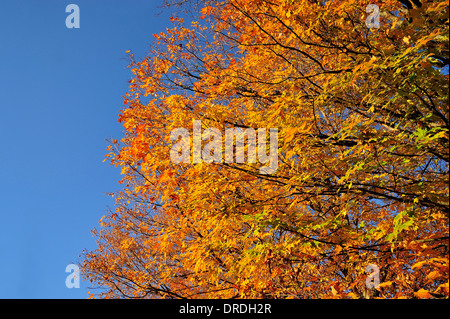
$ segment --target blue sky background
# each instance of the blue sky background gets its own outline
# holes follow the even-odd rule
[[[52,0],[0,0],[0,7],[0,205],[0,298],[86,298],[89,283],[82,281],[79,289],[65,287],[65,269],[68,264],[79,261],[83,249],[94,249],[96,245],[90,231],[99,226],[98,221],[114,203],[106,193],[119,189],[120,170],[103,161],[109,137],[120,138],[123,130],[117,120],[131,74],[127,67],[125,50],[132,50],[136,57],[144,57],[153,39],[152,35],[170,27],[169,11],[157,16],[160,11],[160,0],[74,0],[70,1]],[[65,8],[72,2],[80,7],[80,29],[68,29],[65,24],[66,16]]]

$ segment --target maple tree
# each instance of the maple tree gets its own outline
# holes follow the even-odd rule
[[[100,289],[99,297],[166,298],[448,298],[449,155],[448,58],[448,1],[371,1],[380,7],[380,28],[367,28],[365,7],[371,2],[359,0],[326,1],[302,0],[205,0],[171,2],[191,11],[193,23],[173,16],[173,28],[155,35],[155,42],[147,56],[139,61],[129,52],[132,77],[119,120],[125,128],[125,138],[111,143],[108,156],[112,164],[121,168],[123,189],[115,194],[116,208],[100,220],[100,230],[93,230],[98,242],[97,250],[84,252],[82,274]],[[172,131],[177,128],[191,129],[194,120],[201,120],[202,128],[278,128],[278,169],[272,174],[260,173],[261,163],[172,163],[170,156]],[[365,284],[368,264],[376,264],[380,270],[380,287],[369,290]]]

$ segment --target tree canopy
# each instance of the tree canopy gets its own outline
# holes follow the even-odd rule
[[[82,272],[99,290],[98,297],[153,298],[448,298],[449,185],[448,22],[448,0],[421,1],[313,0],[188,0],[169,3],[190,12],[192,19],[172,17],[173,27],[156,35],[148,55],[139,59],[129,52],[132,77],[119,118],[124,128],[124,138],[112,141],[107,156],[122,172],[122,190],[114,194],[117,206],[100,221],[100,229],[93,231],[98,241],[98,249],[84,252]],[[245,162],[174,162],[171,158],[171,132],[183,127],[193,136],[193,121],[201,121],[202,132],[212,127],[223,133],[228,128],[261,128],[278,130],[278,164],[275,172],[261,172],[261,161],[250,162],[247,144]],[[380,272],[380,286],[372,290],[365,285],[368,264],[378,265]],[[379,6],[379,28],[368,28],[366,8],[371,2]],[[258,144],[258,150],[268,151],[269,145]],[[211,136],[202,136],[203,147]],[[191,147],[191,158],[197,156]]]

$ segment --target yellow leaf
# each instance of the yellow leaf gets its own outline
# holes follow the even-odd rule
[[[347,295],[353,299],[358,299],[358,297],[353,293],[351,292]]]
[[[420,269],[426,262],[427,261],[423,261],[419,262],[413,265],[411,269],[417,268]]]
[[[379,285],[380,288],[385,287],[392,285],[393,282],[391,281],[387,281],[389,282],[384,282],[380,284]]]
[[[290,205],[288,208],[289,209],[290,209],[297,203],[298,199],[298,197],[295,199],[294,200]]]
[[[333,287],[335,286],[331,286],[331,290],[333,295],[336,295],[337,293],[336,289]]]

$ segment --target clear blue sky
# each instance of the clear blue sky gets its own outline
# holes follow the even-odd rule
[[[120,171],[103,161],[107,146],[106,137],[122,137],[122,129],[117,119],[131,75],[125,59],[127,50],[132,50],[137,57],[143,57],[153,39],[152,34],[163,31],[170,26],[168,11],[158,16],[160,0],[74,0],[70,1],[52,0],[0,0],[0,7],[0,187],[0,298],[86,298],[89,283],[82,281],[79,289],[65,287],[65,269],[68,264],[79,261],[78,255],[85,249],[95,249],[95,241],[90,231],[113,203],[106,193],[119,189]],[[66,29],[66,6],[73,3],[80,7],[80,29]]]

